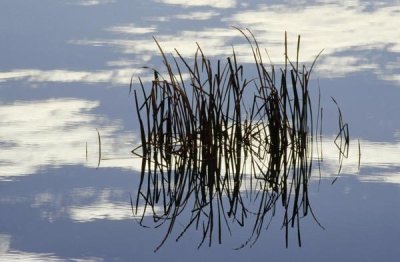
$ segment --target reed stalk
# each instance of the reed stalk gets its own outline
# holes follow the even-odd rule
[[[301,246],[300,219],[310,213],[316,219],[311,208],[308,187],[313,167],[313,147],[315,136],[322,128],[322,111],[319,100],[317,107],[317,122],[315,126],[309,87],[311,73],[319,54],[309,68],[299,64],[300,35],[297,42],[296,59],[293,63],[287,55],[287,37],[285,33],[285,66],[276,71],[274,64],[264,64],[259,45],[251,31],[238,29],[247,40],[252,51],[257,78],[247,79],[244,65],[239,64],[235,50],[226,60],[210,61],[199,45],[191,63],[176,50],[177,57],[167,58],[158,41],[154,39],[163,59],[165,74],[153,69],[154,78],[149,88],[139,78],[140,86],[134,90],[136,109],[140,128],[142,168],[136,201],[131,200],[132,208],[137,215],[140,206],[145,206],[139,222],[146,226],[150,215],[154,227],[166,226],[167,232],[156,250],[162,246],[173,231],[178,217],[186,209],[190,209],[186,224],[176,238],[177,241],[192,227],[202,231],[199,247],[206,242],[211,245],[215,236],[221,244],[224,232],[230,232],[233,225],[248,226],[246,221],[250,220],[250,235],[239,248],[256,243],[263,228],[267,227],[278,206],[283,207],[283,219],[282,226],[285,230],[286,246],[288,246],[289,230],[296,227],[298,242]],[[346,155],[348,142],[348,126],[344,123],[339,109],[340,132],[336,140],[342,157]],[[184,79],[183,72],[189,75],[188,81]]]

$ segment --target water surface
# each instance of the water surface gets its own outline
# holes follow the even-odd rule
[[[229,259],[236,261],[252,259],[267,259],[274,261],[308,260],[313,261],[395,261],[400,254],[397,246],[400,236],[398,200],[400,196],[400,123],[398,119],[400,90],[400,64],[399,1],[250,1],[244,4],[234,0],[193,2],[181,0],[157,0],[152,1],[100,0],[37,1],[3,0],[0,4],[0,165],[0,260],[88,260],[157,261],[174,259],[179,261]],[[323,48],[312,77],[315,90],[320,86],[324,116],[324,162],[321,181],[317,176],[310,185],[312,206],[325,231],[310,216],[302,220],[303,247],[298,247],[295,234],[291,235],[289,248],[285,248],[284,232],[280,228],[282,220],[277,216],[253,247],[234,251],[248,236],[245,232],[225,237],[222,245],[205,246],[197,250],[199,232],[191,231],[177,244],[172,237],[156,254],[152,252],[165,234],[165,229],[156,230],[141,228],[132,216],[129,196],[136,194],[141,161],[129,153],[140,142],[132,94],[128,94],[131,76],[142,76],[148,81],[148,73],[142,66],[161,68],[161,58],[152,37],[156,38],[168,54],[177,49],[185,58],[193,57],[197,42],[210,58],[223,58],[231,55],[233,46],[240,62],[251,66],[252,56],[247,42],[233,26],[250,28],[275,64],[280,65],[284,57],[284,31],[288,32],[289,56],[295,57],[297,36],[301,34],[300,60],[309,65]],[[349,158],[345,160],[340,178],[332,185],[338,167],[337,150],[331,140],[337,133],[337,110],[331,96],[339,103],[345,120],[350,126],[351,141]],[[97,128],[102,138],[102,160],[98,168]],[[358,140],[361,146],[361,166],[358,167]]]

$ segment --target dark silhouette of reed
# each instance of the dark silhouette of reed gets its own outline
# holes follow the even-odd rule
[[[233,226],[249,228],[249,236],[239,248],[254,244],[275,214],[278,207],[283,209],[283,227],[287,245],[290,228],[296,229],[299,246],[301,244],[300,219],[310,214],[317,222],[310,205],[308,186],[313,166],[313,144],[321,126],[318,122],[322,121],[322,111],[318,100],[318,119],[315,126],[312,111],[313,107],[309,92],[309,81],[315,60],[308,69],[305,65],[299,65],[300,35],[298,39],[296,62],[292,62],[287,55],[287,41],[285,33],[285,64],[277,70],[272,63],[264,63],[259,45],[251,32],[238,29],[247,40],[253,53],[257,77],[247,80],[244,66],[239,64],[234,49],[231,57],[211,63],[198,45],[193,62],[189,63],[176,49],[177,57],[167,58],[156,39],[166,71],[164,75],[153,69],[154,78],[149,88],[140,80],[140,88],[134,90],[135,102],[141,137],[141,146],[132,152],[143,157],[137,197],[131,200],[132,211],[140,217],[140,224],[144,226],[167,227],[167,232],[156,250],[160,248],[178,227],[177,241],[192,227],[202,232],[199,247],[206,241],[210,246],[216,237],[218,243],[222,243],[223,233],[231,234]],[[347,126],[342,126],[339,137],[347,136],[344,141],[348,145]],[[176,227],[179,215],[187,221]],[[144,207],[144,211],[139,215],[139,207]],[[189,80],[185,80],[184,73],[189,74]]]

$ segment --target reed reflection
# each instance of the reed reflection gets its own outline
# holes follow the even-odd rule
[[[154,69],[154,78],[149,89],[140,81],[142,90],[134,90],[137,114],[141,132],[141,146],[131,151],[142,157],[141,177],[136,199],[131,199],[132,209],[136,216],[141,212],[140,224],[144,226],[167,227],[167,232],[156,250],[177,230],[176,240],[180,239],[191,227],[202,232],[198,247],[207,242],[211,246],[214,240],[222,244],[223,234],[232,234],[232,227],[238,227],[249,231],[249,236],[239,248],[254,244],[277,212],[277,208],[282,208],[282,221],[287,247],[291,228],[296,231],[298,243],[301,247],[300,220],[310,214],[317,222],[310,205],[308,186],[313,167],[313,146],[317,141],[322,119],[319,101],[316,109],[318,113],[315,117],[308,84],[314,63],[308,68],[298,63],[300,35],[298,39],[296,62],[292,62],[287,55],[287,42],[285,38],[285,63],[278,71],[271,63],[264,63],[259,46],[251,32],[239,30],[248,41],[253,54],[257,78],[247,79],[244,67],[237,62],[235,51],[225,61],[217,60],[214,66],[199,46],[192,64],[177,52],[177,58],[168,59],[156,40],[160,52],[163,57],[167,78]],[[338,136],[344,143],[338,143],[341,153],[348,144],[348,132],[341,131]],[[178,217],[186,220],[186,224],[176,227]],[[190,81],[184,81],[183,72],[190,74]],[[348,130],[343,125],[339,130]],[[344,125],[340,116],[340,124]]]

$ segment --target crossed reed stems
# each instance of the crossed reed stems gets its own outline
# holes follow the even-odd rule
[[[257,77],[246,79],[245,67],[238,63],[234,48],[231,57],[213,62],[205,56],[199,45],[192,62],[188,62],[176,49],[177,57],[168,58],[155,38],[166,71],[164,75],[153,68],[154,77],[149,87],[139,78],[140,88],[134,90],[137,116],[140,128],[141,146],[132,151],[143,158],[137,197],[131,200],[132,210],[142,226],[150,224],[155,227],[166,226],[167,232],[155,250],[159,249],[178,227],[177,242],[192,227],[203,232],[198,248],[206,242],[211,245],[215,236],[220,244],[225,231],[231,235],[233,226],[250,227],[250,235],[239,248],[255,244],[262,230],[268,226],[278,207],[283,207],[283,226],[287,247],[290,227],[296,229],[298,243],[301,247],[300,219],[310,214],[320,226],[310,206],[308,186],[313,168],[314,146],[322,129],[322,110],[318,99],[317,114],[314,121],[312,100],[309,91],[309,78],[319,53],[309,68],[299,64],[300,35],[297,42],[296,60],[292,63],[287,54],[287,37],[285,32],[285,64],[277,70],[274,65],[263,61],[259,45],[251,31],[238,29],[247,40],[252,51]],[[336,139],[342,158],[348,149],[349,139],[347,124],[342,121],[341,113],[338,106],[340,131]],[[187,209],[184,224],[177,219],[184,214]],[[317,162],[321,160],[323,152],[318,152]]]

